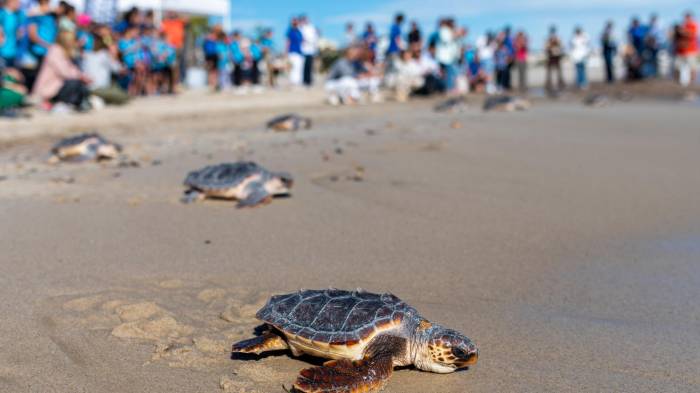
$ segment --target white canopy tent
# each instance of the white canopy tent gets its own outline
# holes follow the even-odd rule
[[[168,11],[174,11],[191,14],[221,17],[224,22],[230,21],[231,11],[231,0],[117,0],[117,7],[119,11],[124,11],[134,6],[143,9],[152,9],[158,13],[162,13]],[[85,3],[93,0],[68,0],[68,2],[76,6],[78,10],[83,10]]]

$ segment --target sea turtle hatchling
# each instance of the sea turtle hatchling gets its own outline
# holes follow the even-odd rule
[[[462,112],[466,110],[467,106],[467,102],[466,97],[462,96],[458,96],[456,97],[452,97],[440,102],[434,106],[433,111],[440,113],[449,113]]]
[[[523,111],[529,109],[531,105],[530,101],[522,98],[505,95],[501,95],[499,96],[493,96],[486,99],[483,106],[483,111],[499,111],[504,112]]]
[[[261,336],[235,343],[232,349],[234,353],[260,354],[264,352],[289,349],[295,357],[304,354],[330,359],[321,366],[308,368],[301,371],[293,386],[294,391],[308,393],[350,393],[379,391],[385,386],[395,367],[412,365],[421,370],[439,373],[449,373],[476,364],[479,350],[469,338],[456,331],[432,323],[420,316],[416,310],[392,294],[376,294],[360,291],[330,290],[303,290],[295,293],[273,296],[264,307],[257,312],[256,317],[264,322]]]
[[[271,172],[253,162],[237,162],[233,163],[224,163],[205,167],[189,173],[183,184],[188,187],[182,199],[183,202],[187,203],[206,198],[234,199],[238,201],[238,207],[252,207],[270,202],[273,196],[288,195],[293,184],[293,179],[290,174],[282,172]]]
[[[611,101],[610,97],[606,94],[602,93],[593,93],[584,97],[583,102],[584,106],[595,107],[604,107],[610,105]]]
[[[95,160],[115,159],[123,149],[120,145],[109,141],[97,133],[85,133],[66,138],[60,141],[51,148],[52,157],[48,159],[50,163],[56,163],[60,161],[79,162]]]
[[[312,125],[312,122],[310,118],[301,116],[297,114],[283,114],[285,115],[278,116],[268,121],[266,125],[268,129],[280,132],[281,131],[297,131],[301,129],[310,129]]]

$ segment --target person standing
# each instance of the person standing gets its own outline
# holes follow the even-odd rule
[[[497,38],[497,46],[494,54],[495,76],[497,91],[500,93],[508,90],[508,84],[509,65],[511,61],[511,57],[510,52],[506,45],[504,32],[501,32]]]
[[[480,74],[484,80],[485,88],[487,94],[495,93],[496,89],[494,82],[494,76],[495,72],[494,59],[496,48],[496,40],[493,32],[487,32],[486,34],[478,39],[476,43],[477,49],[477,54]]]
[[[345,26],[343,47],[346,48],[350,47],[354,44],[356,40],[356,36],[355,32],[354,25],[352,22],[348,22]]]
[[[516,68],[517,68],[519,88],[521,92],[525,92],[528,90],[527,75],[528,64],[527,63],[529,51],[529,47],[528,38],[525,32],[521,30],[517,33],[514,41],[515,59]]]
[[[398,59],[400,52],[404,47],[404,44],[402,38],[401,26],[402,26],[404,19],[404,15],[400,13],[397,13],[394,19],[394,22],[391,26],[389,34],[389,43],[386,52],[387,63],[387,67],[390,72],[394,71],[393,65],[394,61]]]
[[[303,39],[302,34],[299,28],[299,22],[297,18],[292,18],[287,34],[287,54],[290,65],[289,78],[290,83],[294,86],[299,86],[303,83],[304,61],[304,57],[302,54],[302,43]]]
[[[176,55],[176,61],[177,65],[173,68],[173,74],[172,79],[176,86],[185,76],[186,70],[186,59],[185,46],[187,23],[187,19],[172,11],[168,11],[165,18],[161,23],[161,30],[165,33],[167,43],[175,49]]]
[[[370,61],[373,65],[376,60],[376,52],[377,48],[378,38],[375,31],[374,26],[371,22],[367,22],[365,29],[362,35],[362,40],[365,46],[370,52]]]
[[[557,74],[557,90],[563,90],[565,86],[561,65],[561,61],[564,54],[563,46],[561,41],[557,34],[556,26],[551,26],[550,28],[548,37],[546,41],[545,48],[547,60],[546,75],[546,90],[551,93],[554,92],[552,81],[553,73]]]
[[[583,31],[581,27],[576,27],[571,42],[571,58],[575,65],[576,77],[576,84],[579,89],[584,90],[588,88],[587,71],[586,69],[587,61],[591,51],[588,35]]]
[[[456,87],[457,70],[456,63],[460,55],[457,41],[454,20],[449,18],[444,20],[443,24],[439,31],[439,39],[436,48],[436,59],[440,65],[442,72],[446,90],[449,93],[454,91]]]
[[[606,76],[606,81],[610,84],[615,82],[615,76],[614,61],[617,51],[617,43],[614,36],[614,25],[612,21],[608,21],[601,36],[601,44],[602,52],[605,64]]]
[[[5,6],[0,9],[0,29],[4,34],[4,40],[0,45],[0,61],[4,61],[6,67],[14,67],[18,56],[18,44],[24,34],[22,30],[25,23],[25,17],[24,13],[20,8],[20,4],[19,0],[6,0]]]
[[[302,38],[301,50],[304,57],[303,82],[306,87],[311,87],[313,83],[314,60],[318,50],[318,46],[319,36],[318,31],[305,15],[300,16],[300,29],[302,34]]]
[[[417,21],[412,21],[410,30],[407,36],[408,47],[411,52],[415,54],[419,54],[422,46],[422,35]]]
[[[642,56],[644,63],[644,76],[655,78],[659,76],[659,53],[664,41],[661,31],[658,24],[658,16],[652,13],[645,38],[645,51]]]
[[[512,35],[512,30],[510,26],[506,26],[503,31],[503,43],[505,47],[508,52],[508,57],[509,61],[507,65],[507,69],[503,76],[504,80],[503,79],[504,88],[509,91],[512,89],[512,70],[515,60],[515,56],[514,41]]]
[[[695,80],[696,76],[698,49],[698,27],[690,11],[685,14],[684,20],[680,28],[680,36],[677,45],[677,58],[676,62],[679,70],[679,80],[682,86],[687,87]]]
[[[30,44],[29,51],[36,61],[35,62],[34,68],[25,68],[23,71],[25,75],[25,81],[29,90],[33,90],[33,85],[43,61],[47,53],[49,48],[56,40],[58,33],[58,22],[55,14],[51,12],[49,0],[38,0],[38,6],[28,18],[27,27],[27,32]]]

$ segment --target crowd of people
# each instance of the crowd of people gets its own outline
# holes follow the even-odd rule
[[[29,101],[49,111],[85,111],[104,104],[120,104],[135,96],[174,93],[185,69],[183,53],[187,20],[174,13],[168,13],[158,21],[153,12],[132,8],[113,23],[99,23],[63,0],[53,7],[49,0],[36,0],[33,7],[23,11],[18,0],[0,0],[0,110],[26,105]],[[515,31],[509,26],[485,33],[471,42],[468,28],[449,17],[441,18],[434,30],[426,34],[417,21],[407,22],[403,14],[397,13],[384,36],[380,34],[371,22],[359,33],[351,22],[346,25],[340,55],[327,71],[324,84],[329,103],[350,104],[365,100],[381,101],[388,90],[400,102],[414,95],[461,94],[470,91],[498,94],[515,90],[526,92],[528,88],[528,67],[533,63],[530,39],[524,30]],[[219,25],[212,26],[196,45],[206,68],[208,85],[216,90],[233,86],[236,92],[259,91],[265,86],[276,87],[279,74],[285,74],[290,85],[296,87],[313,86],[322,35],[306,15],[292,17],[284,38],[284,49],[277,52],[272,29],[261,29],[249,36],[238,30],[228,33]],[[661,76],[660,54],[666,52],[670,59],[671,76],[686,87],[695,81],[698,58],[698,31],[693,15],[689,12],[669,30],[662,29],[654,14],[646,24],[634,17],[622,40],[618,40],[613,22],[608,22],[600,35],[600,47],[607,83],[617,82],[624,68],[624,79],[633,81]],[[592,40],[581,27],[576,27],[567,43],[560,37],[556,27],[552,26],[543,44],[547,91],[555,93],[565,87],[564,59],[568,59],[575,74],[574,85],[581,90],[589,87],[588,64],[594,52]]]
[[[398,13],[388,31],[388,40],[383,51],[379,51],[379,39],[372,24],[368,22],[363,33],[357,35],[353,24],[347,24],[345,30],[345,56],[331,69],[326,86],[330,102],[355,102],[365,89],[375,101],[379,85],[384,86],[394,91],[397,100],[404,100],[410,95],[427,95],[435,93],[460,94],[470,91],[497,94],[517,89],[524,93],[528,88],[528,68],[531,50],[528,34],[521,30],[514,33],[509,25],[497,32],[489,31],[470,43],[468,27],[458,27],[453,18],[439,19],[437,28],[425,38],[418,23],[413,21],[407,31],[403,32],[405,16]],[[660,77],[660,53],[665,50],[670,59],[670,77],[687,86],[695,81],[699,51],[697,25],[689,11],[682,21],[665,33],[659,26],[657,15],[652,15],[648,24],[641,23],[638,18],[633,18],[619,53],[613,22],[607,22],[600,36],[600,47],[605,66],[605,75],[607,83],[614,83],[618,78],[616,59],[621,58],[626,81]],[[594,53],[594,46],[588,34],[578,25],[567,43],[560,38],[556,26],[552,26],[544,43],[545,87],[548,92],[555,94],[565,88],[564,59],[569,59],[573,69],[575,87],[584,91],[589,86],[588,69],[590,60]]]
[[[86,111],[95,106],[125,103],[132,96],[173,93],[179,77],[177,59],[184,41],[185,21],[175,14],[169,14],[157,29],[153,12],[131,8],[117,24],[96,23],[87,14],[79,14],[74,6],[63,0],[53,8],[49,0],[39,0],[26,12],[20,8],[20,0],[4,0],[0,9],[0,72],[2,76],[0,88],[0,108],[6,115],[13,108],[28,104],[27,96],[31,95],[34,104],[53,112]]]

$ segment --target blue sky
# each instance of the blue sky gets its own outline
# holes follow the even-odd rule
[[[415,19],[419,21],[424,31],[432,31],[438,17],[445,15],[456,16],[459,24],[470,27],[470,40],[489,29],[496,29],[510,23],[515,29],[524,29],[530,33],[533,46],[540,47],[548,25],[556,23],[565,37],[569,36],[574,26],[580,23],[591,35],[598,36],[605,19],[616,20],[618,36],[622,37],[622,31],[632,15],[638,15],[645,21],[653,11],[660,15],[662,25],[667,26],[679,19],[682,12],[690,9],[700,16],[700,2],[696,0],[361,0],[339,1],[287,0],[232,0],[233,27],[249,32],[258,24],[275,28],[276,40],[281,43],[290,15],[306,13],[321,30],[326,37],[336,40],[342,40],[344,26],[347,21],[355,22],[356,30],[368,20],[374,22],[380,34],[385,34],[393,14],[397,11],[403,11],[409,20]]]

